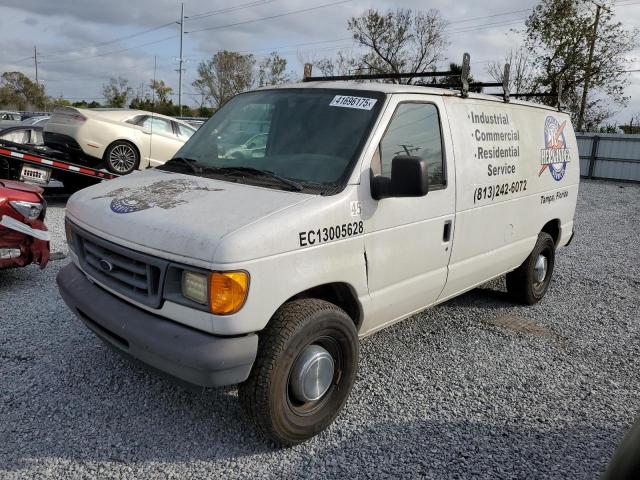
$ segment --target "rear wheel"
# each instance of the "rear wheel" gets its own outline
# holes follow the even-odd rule
[[[112,172],[120,175],[129,174],[138,167],[140,160],[139,153],[134,145],[125,141],[116,141],[109,146],[105,152],[104,156],[104,160],[108,169]]]
[[[553,272],[555,261],[555,244],[551,236],[545,232],[541,232],[533,250],[522,265],[515,270],[507,274],[506,278],[507,290],[514,300],[529,305],[533,305],[543,298],[549,286]]]
[[[325,300],[303,299],[287,303],[279,309],[259,337],[258,355],[249,378],[239,387],[239,395],[242,408],[262,433],[279,444],[288,446],[297,444],[314,436],[328,427],[343,407],[354,383],[359,355],[359,346],[357,332],[353,321],[343,310]]]

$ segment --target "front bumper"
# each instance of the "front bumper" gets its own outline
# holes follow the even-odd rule
[[[256,333],[239,337],[219,337],[184,326],[142,310],[118,298],[95,285],[73,264],[69,264],[59,271],[57,281],[61,295],[65,302],[93,333],[108,344],[136,359],[154,368],[193,385],[209,387],[241,383],[248,377],[256,356],[258,339]]]
[[[37,239],[23,233],[7,228],[0,226],[0,269],[23,267],[35,262],[41,269],[45,268],[49,260],[49,242]],[[29,226],[38,230],[47,231],[46,227],[41,220],[30,221]]]

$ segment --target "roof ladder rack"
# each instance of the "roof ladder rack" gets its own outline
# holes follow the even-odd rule
[[[463,98],[468,98],[469,88],[470,66],[470,54],[465,52],[463,55],[463,60],[461,72],[461,94]]]
[[[501,82],[470,82],[470,53],[464,53],[460,72],[450,71],[444,71],[395,73],[383,73],[344,75],[321,76],[312,76],[312,64],[308,63],[304,64],[304,71],[303,82],[334,81],[393,80],[424,78],[433,78],[433,83],[416,83],[416,85],[428,86],[436,88],[442,88],[459,89],[462,98],[468,98],[470,89],[483,88],[502,88],[502,93],[495,93],[490,95],[502,96],[504,103],[510,103],[511,97],[519,98],[557,97],[557,104],[558,110],[562,109],[561,104],[562,86],[560,81],[556,93],[510,93],[510,63],[505,64]],[[437,77],[459,78],[460,82],[450,83],[435,83]]]
[[[505,62],[503,77],[502,85],[503,91],[503,98],[505,103],[510,103],[510,91],[509,87],[510,79],[510,64]]]

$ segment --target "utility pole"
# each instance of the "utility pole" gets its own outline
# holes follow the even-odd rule
[[[597,8],[589,49],[588,62],[586,68],[581,103],[577,124],[577,130],[578,132],[582,131],[586,106],[589,84],[591,79],[593,58],[599,23],[602,6],[594,2]]]
[[[184,25],[184,4],[182,2],[181,7],[180,33],[179,72],[178,100],[179,106],[179,115],[182,116],[182,85],[183,63],[183,47]]]
[[[34,46],[34,55],[35,71],[35,75],[36,85],[40,86],[39,85],[38,78],[38,67],[37,52],[37,48],[35,44]]]

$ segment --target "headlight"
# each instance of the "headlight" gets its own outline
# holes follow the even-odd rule
[[[249,274],[243,271],[223,272],[215,272],[208,274],[182,270],[181,286],[182,296],[194,302],[208,306],[211,312],[218,315],[227,315],[235,313],[241,309],[245,302],[248,293],[249,283]]]
[[[197,303],[206,305],[208,302],[208,280],[207,275],[188,271],[183,271],[182,276],[182,294],[187,298]]]
[[[40,215],[43,209],[43,204],[23,201],[9,201],[10,205],[19,213],[27,219],[29,220],[33,220],[37,219]]]
[[[71,224],[69,221],[65,221],[65,230],[66,240],[68,245],[70,249],[73,249],[73,232]]]
[[[212,313],[220,315],[227,315],[235,313],[241,309],[247,297],[249,284],[249,277],[248,273],[241,271],[235,272],[215,272],[209,275],[210,307]]]

